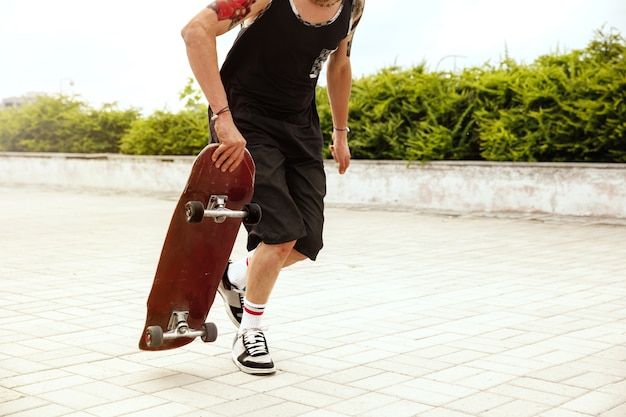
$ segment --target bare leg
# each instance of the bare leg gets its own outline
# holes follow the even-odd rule
[[[282,267],[290,265],[300,260],[304,259],[304,255],[292,249],[296,241],[292,241],[287,243],[272,245],[262,243],[257,247],[248,265],[246,291],[246,296],[249,301],[256,304],[265,304],[267,303],[279,273]]]
[[[262,327],[262,316],[279,273],[282,268],[305,258],[302,254],[294,250],[295,241],[275,245],[270,245],[262,243],[258,246],[249,262],[247,272],[247,282],[245,299],[242,303],[243,313],[237,336],[233,344],[232,355],[235,364],[244,372],[255,374],[270,374],[275,372],[274,364],[270,357]]]
[[[302,261],[309,258],[301,253],[294,249],[292,249],[283,265],[283,267],[287,267],[292,265],[300,261]]]
[[[227,314],[236,327],[241,327],[244,314],[244,294],[239,288],[243,289],[246,293],[248,301],[255,304],[266,304],[274,285],[281,267],[285,267],[308,258],[292,248],[294,241],[281,245],[271,245],[261,244],[255,252],[228,266],[228,273],[225,279],[231,285],[226,285],[223,279],[217,289],[224,300]]]

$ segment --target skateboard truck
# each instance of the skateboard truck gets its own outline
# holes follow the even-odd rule
[[[171,340],[181,338],[194,338],[199,337],[205,342],[214,342],[217,338],[218,329],[214,323],[204,323],[200,330],[190,329],[188,325],[187,320],[189,313],[188,311],[173,311],[168,326],[168,331],[164,332],[160,326],[148,326],[145,333],[145,341],[148,346],[152,348],[157,348],[162,345],[164,340]]]
[[[216,223],[222,223],[228,218],[242,218],[245,225],[253,225],[259,223],[261,216],[261,209],[259,205],[254,203],[245,204],[242,210],[231,210],[225,207],[228,197],[224,195],[211,195],[206,210],[202,202],[198,201],[190,201],[185,204],[185,212],[187,223],[200,223],[206,217],[212,217]]]

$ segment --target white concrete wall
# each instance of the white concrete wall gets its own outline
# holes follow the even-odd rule
[[[340,176],[333,161],[327,161],[328,188],[327,203],[331,205],[346,205],[411,209],[451,213],[524,213],[619,218],[626,219],[626,164],[524,163],[446,162],[413,163],[384,161],[353,161],[346,175]],[[36,185],[177,197],[185,184],[193,157],[154,157],[115,155],[38,154],[0,153],[0,185]]]

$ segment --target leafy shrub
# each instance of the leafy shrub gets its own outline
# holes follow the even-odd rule
[[[90,108],[86,103],[73,96],[60,95],[58,96],[42,96],[20,107],[13,107],[0,111],[0,150],[29,152],[114,153],[119,152],[119,140],[122,135],[139,116],[137,109],[121,110],[114,104],[105,104],[98,110]]]
[[[121,138],[121,153],[145,155],[194,155],[200,152],[208,142],[208,128],[207,105],[202,102],[202,93],[193,87],[193,80],[189,79],[186,86],[180,93],[180,99],[185,102],[185,108],[177,113],[163,110],[155,112],[147,118],[135,120],[128,132]]]
[[[566,55],[549,55],[541,57],[528,67],[518,66],[513,63],[497,71],[505,76],[495,82],[501,91],[505,89],[507,93],[484,98],[475,117],[480,127],[480,142],[483,158],[491,160],[535,161],[573,161],[626,162],[626,64],[625,58],[626,48],[623,38],[616,34],[605,35],[600,31],[585,50],[572,52]],[[480,80],[482,85],[487,85],[490,76]]]
[[[208,125],[206,113],[190,110],[183,110],[176,113],[165,111],[157,111],[146,118],[136,120],[122,139],[120,149],[122,153],[141,155],[196,155],[208,142]]]
[[[407,70],[392,67],[354,81],[350,106],[350,143],[353,157],[367,159],[439,160],[454,159],[482,159],[498,161],[575,161],[626,162],[626,43],[619,34],[598,32],[585,50],[542,56],[530,65],[521,65],[508,58],[498,65],[466,69],[460,72],[427,72],[423,64]],[[320,87],[317,96],[322,126],[327,144],[331,142],[332,120],[325,89]]]

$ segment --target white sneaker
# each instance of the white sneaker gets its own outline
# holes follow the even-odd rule
[[[237,328],[240,326],[243,314],[243,305],[245,293],[245,290],[241,290],[237,288],[232,284],[230,282],[227,275],[228,273],[228,266],[218,286],[218,291],[224,301],[226,312],[231,321]]]
[[[269,353],[265,337],[261,329],[245,329],[241,335],[236,335],[233,345],[232,352],[232,358],[236,365],[245,373],[257,375],[275,374],[275,367]]]

